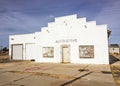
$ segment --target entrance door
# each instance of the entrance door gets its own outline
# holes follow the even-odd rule
[[[35,50],[34,49],[35,45],[36,44],[26,44],[26,60],[36,59],[34,58],[35,56],[34,54]]]
[[[62,45],[62,61],[63,63],[67,63],[70,62],[70,49],[68,45],[64,45],[63,47]]]
[[[23,60],[23,45],[21,44],[15,44],[17,45],[12,45],[12,59],[17,60]]]

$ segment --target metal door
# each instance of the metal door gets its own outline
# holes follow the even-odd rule
[[[35,49],[34,51],[35,44],[26,44],[26,60],[29,60],[34,59],[35,56],[34,55]]]
[[[21,44],[15,44],[17,45],[12,45],[12,59],[17,60],[23,60],[23,45]]]

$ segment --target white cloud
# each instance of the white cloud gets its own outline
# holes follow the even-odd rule
[[[45,15],[41,16],[43,15],[37,16],[33,16],[25,14],[21,12],[2,12],[4,13],[0,13],[0,40],[1,38],[0,44],[3,45],[8,45],[8,41],[9,35],[19,34],[28,33],[33,33],[39,31],[40,31],[40,30],[42,26],[47,25],[47,22],[51,19],[47,16]]]
[[[49,15],[50,18],[54,18],[56,16],[52,15]]]
[[[112,34],[111,34],[109,42],[112,43],[118,43],[119,45],[120,41],[119,39],[120,33],[120,1],[116,1],[116,0],[102,10],[96,17],[95,20],[100,23],[104,23],[108,24],[108,29],[109,27],[112,32]]]
[[[114,1],[114,2],[105,7],[96,17],[95,19],[97,22],[102,23],[108,24],[108,27],[112,30],[113,34],[117,34],[120,33],[120,29],[119,31],[120,27],[119,29],[120,21],[120,1]]]
[[[40,31],[41,26],[45,25],[46,22],[49,21],[49,17],[45,17],[41,16],[37,17],[24,14],[20,12],[7,12],[5,13],[1,13],[0,16],[0,31],[4,31],[2,32],[7,33],[10,32],[11,34],[11,30],[14,34],[14,32],[18,33],[23,32],[29,32],[27,33],[31,32],[34,32],[38,30],[39,29]],[[51,17],[53,17],[52,14]],[[4,33],[0,33],[2,34]]]

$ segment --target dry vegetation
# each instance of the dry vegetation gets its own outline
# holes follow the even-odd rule
[[[9,57],[8,53],[0,53],[0,63],[7,62],[9,61]]]
[[[112,55],[118,59],[118,61],[112,64],[110,64],[110,65],[112,72],[113,76],[117,86],[120,86],[120,54],[114,54]]]
[[[117,86],[120,86],[120,65],[111,65],[111,68],[113,76]]]

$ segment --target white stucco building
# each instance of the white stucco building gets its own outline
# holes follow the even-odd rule
[[[46,27],[41,28],[41,32],[37,32],[30,34],[15,35],[11,35],[9,38],[9,57],[10,55],[11,59],[22,60],[28,60],[35,59],[36,62],[42,62],[63,63],[82,63],[89,64],[109,64],[108,47],[108,40],[107,25],[96,25],[96,21],[91,21],[87,22],[86,19],[87,18],[77,18],[77,15],[71,15],[69,16],[57,17],[54,22],[52,22],[48,23],[48,26]]]

